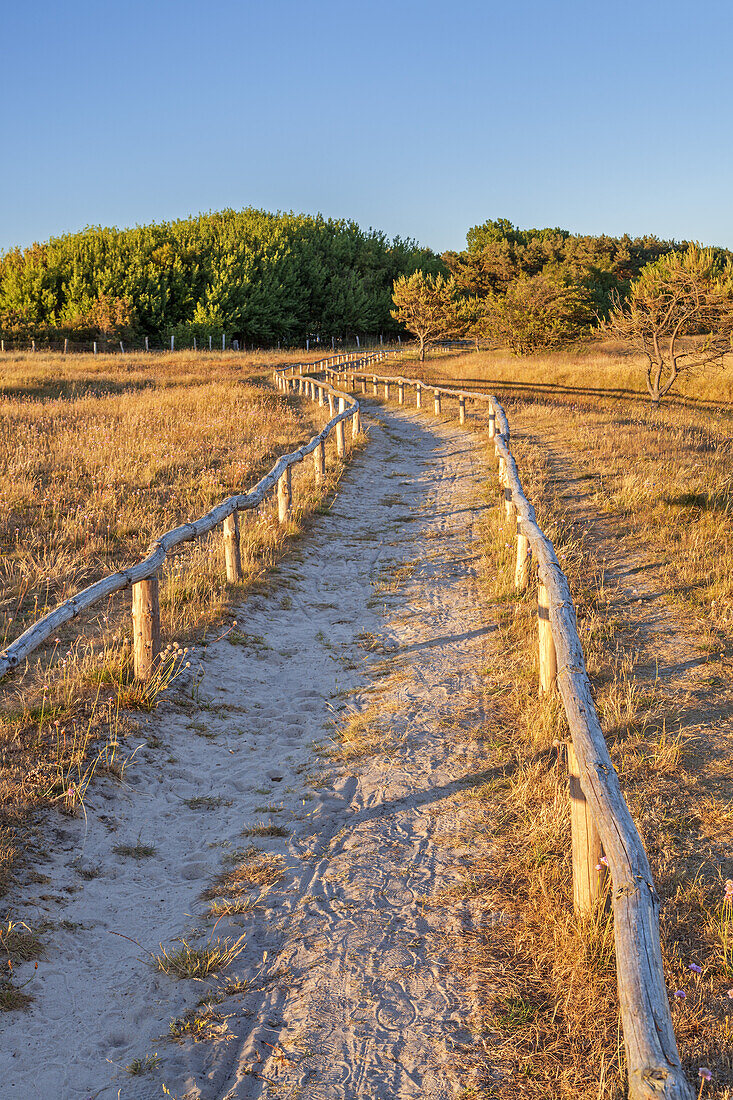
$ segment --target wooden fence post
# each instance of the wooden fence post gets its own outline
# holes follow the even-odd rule
[[[361,380],[362,392],[364,394],[366,394],[367,390],[367,383],[366,378],[362,376]]]
[[[153,673],[160,654],[160,632],[159,580],[157,574],[132,585],[132,612],[134,677],[140,681],[147,681]]]
[[[434,412],[436,416],[441,416],[441,395],[438,389],[434,390]]]
[[[461,396],[458,400],[459,406],[459,424],[464,426],[466,417],[466,404],[465,397]]]
[[[325,444],[322,439],[316,447],[313,453],[314,459],[315,480],[317,485],[321,485],[324,480],[326,472],[326,455]]]
[[[489,413],[489,425],[488,434],[490,439],[495,438],[495,423],[496,419],[495,417],[495,413],[492,409]]]
[[[356,439],[361,431],[360,410],[357,408],[352,417],[352,439]]]
[[[504,457],[499,453],[498,470],[498,478],[501,486],[504,486],[506,478],[506,463]]]
[[[281,525],[289,519],[291,510],[292,500],[291,469],[289,465],[277,481],[278,518]]]
[[[373,386],[373,396],[378,396],[378,386],[377,377],[373,376],[372,380]]]
[[[232,584],[240,582],[243,578],[241,562],[240,539],[238,513],[236,510],[225,518],[223,526],[224,534],[224,546],[227,581]]]
[[[419,409],[422,407],[422,388],[420,383],[418,382],[416,386],[416,408]]]
[[[404,383],[399,381],[398,386],[398,405],[404,405]]]
[[[386,401],[388,401],[390,396],[390,383],[385,381],[384,386],[384,396]]]
[[[326,397],[325,392],[322,386],[318,386],[318,393],[319,397],[318,398],[319,406],[325,406],[326,402]]]
[[[597,828],[582,788],[577,757],[572,742],[567,745],[568,761],[572,851],[573,893],[574,910],[577,915],[588,915],[595,909],[598,899],[603,893],[607,870],[601,862],[603,850]]]
[[[334,398],[333,394],[329,393],[328,398],[329,410],[330,418],[333,418],[335,414],[335,405]]]
[[[508,521],[512,520],[515,514],[516,510],[513,500],[512,491],[508,484],[505,483],[503,489],[504,508],[505,516]]]
[[[518,529],[517,538],[517,553],[515,571],[515,590],[518,592],[524,592],[528,586],[531,560],[531,550],[528,537]]]
[[[549,597],[544,584],[540,581],[538,587],[538,622],[539,644],[539,689],[541,695],[549,694],[554,688],[557,674],[557,661],[554,640],[552,634],[549,611]]]
[[[344,458],[346,451],[345,426],[344,420],[340,420],[336,426],[336,439],[337,455]],[[339,398],[339,414],[345,410],[345,398]]]

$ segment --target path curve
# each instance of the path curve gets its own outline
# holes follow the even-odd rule
[[[471,920],[470,902],[450,896],[463,865],[462,803],[471,784],[480,780],[470,728],[482,721],[479,668],[491,652],[493,624],[483,617],[477,588],[475,531],[486,473],[475,436],[411,412],[384,408],[367,413],[371,440],[346,473],[333,506],[283,561],[271,594],[250,597],[237,614],[237,629],[202,653],[197,691],[170,701],[144,727],[129,789],[102,781],[89,800],[88,821],[64,820],[40,869],[51,883],[11,914],[32,924],[49,921],[47,957],[40,964],[31,1011],[0,1018],[0,1076],[8,1098],[116,1096],[141,1100],[161,1096],[163,1083],[178,1100],[280,1097],[448,1100],[454,1093],[450,1066],[454,1044],[472,1041],[463,1021],[469,1008],[446,964],[446,936]],[[222,976],[195,984],[155,972],[148,955],[184,936],[194,945],[245,935],[247,946]],[[206,915],[217,877],[246,877],[269,867],[284,875],[278,883],[238,894],[254,907],[216,919]],[[327,756],[336,729],[357,715],[371,748],[365,756],[340,762]],[[114,853],[138,840],[155,852],[137,860]],[[132,1075],[124,1069],[148,1056],[150,1072]],[[183,1038],[175,1044],[168,1039],[172,1018]],[[195,1042],[185,1012],[196,1013]]]

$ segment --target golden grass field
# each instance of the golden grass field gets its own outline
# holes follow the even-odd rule
[[[327,421],[328,409],[284,399],[269,383],[274,365],[293,361],[293,354],[277,353],[74,356],[8,353],[0,358],[0,646],[5,646],[45,612],[101,576],[140,559],[153,538],[186,520],[195,519],[225,497],[253,486],[280,456],[306,440]],[[174,644],[159,677],[142,690],[130,680],[129,593],[121,593],[64,629],[7,680],[0,701],[0,890],[11,865],[21,822],[30,806],[61,799],[62,808],[74,810],[95,768],[123,768],[119,732],[125,721],[122,707],[153,705],[158,692],[185,661],[184,646],[218,625],[234,594],[225,581],[220,531],[183,548],[168,561],[160,582],[163,643]],[[269,503],[241,517],[244,587],[263,580],[286,539],[323,498],[312,481],[312,463],[296,469],[293,523],[283,532]],[[329,490],[340,468],[331,455]],[[74,790],[70,805],[62,792]]]
[[[714,1072],[705,1097],[733,1098],[733,907],[725,899],[724,882],[733,876],[733,801],[730,762],[733,751],[733,458],[733,363],[686,382],[659,408],[648,403],[640,361],[604,344],[520,360],[500,352],[453,355],[433,353],[424,365],[407,358],[381,369],[494,391],[507,410],[521,478],[568,575],[598,709],[629,806],[647,847],[660,897],[663,953],[680,1051],[692,1080],[703,1065]],[[487,917],[450,946],[477,1006],[471,1023],[477,1042],[462,1058],[471,1074],[463,1098],[496,1095],[541,1100],[622,1100],[624,1089],[611,922],[605,911],[583,924],[572,915],[564,719],[557,699],[537,699],[535,590],[518,599],[513,590],[513,537],[496,508],[488,508],[482,535],[482,576],[488,617],[500,623],[500,659],[484,670],[486,722],[473,731],[474,750],[491,779],[467,795],[473,807],[472,866],[462,878],[467,896],[479,898]],[[313,407],[290,404],[260,385],[278,356],[180,356],[101,360],[7,356],[0,364],[0,430],[3,443],[3,630],[8,638],[71,590],[142,553],[152,536],[255,480],[277,456],[311,434]],[[74,774],[80,784],[90,767],[124,770],[124,716],[118,704],[153,705],[154,699],[135,699],[127,663],[128,606],[125,597],[61,641],[49,669],[48,652],[6,687],[0,717],[0,876],[9,877],[29,808],[57,799]],[[214,538],[174,558],[162,585],[165,638],[185,643],[221,623],[231,595],[224,582],[220,547]],[[249,584],[262,581],[283,541],[268,509],[243,527],[243,556]],[[305,480],[299,495],[307,509],[317,509],[319,498]],[[490,1075],[498,1060],[507,1077],[502,1086]],[[487,503],[496,501],[499,486],[488,483]],[[471,408],[469,426],[486,428]]]

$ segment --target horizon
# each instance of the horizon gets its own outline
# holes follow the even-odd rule
[[[123,233],[154,224],[160,225],[191,220],[232,210],[256,209],[264,213],[275,215],[289,215],[315,218],[320,217],[337,222],[355,222],[363,232],[386,232],[379,226],[367,226],[352,217],[326,214],[322,211],[290,210],[272,210],[246,205],[239,208],[226,207],[216,210],[200,210],[173,218],[164,218],[124,225],[105,225],[98,223],[88,224],[81,227],[52,234],[48,237],[0,249],[0,259],[16,247],[22,250],[56,239],[79,234],[96,229],[112,230]],[[688,239],[677,237],[662,237],[658,234],[641,232],[633,233],[626,231],[611,233],[605,230],[594,232],[571,229],[567,226],[557,224],[539,225],[524,225],[510,218],[515,228],[522,230],[556,229],[569,232],[573,236],[621,238],[626,235],[630,237],[654,237],[679,243]],[[500,211],[488,214],[482,221],[466,227],[462,244],[440,249],[434,248],[429,242],[417,239],[418,246],[431,249],[438,255],[451,251],[459,252],[467,249],[466,237],[469,230],[490,220],[497,220],[506,216]],[[713,241],[693,241],[705,247],[729,247]],[[399,233],[385,233],[389,240],[407,236]]]
[[[191,217],[195,212],[230,208],[314,212],[415,240],[439,253],[463,248],[468,227],[502,215],[521,226],[561,226],[578,235],[651,236],[733,247],[733,215],[726,186],[733,154],[723,137],[728,130],[727,45],[733,25],[733,11],[717,0],[696,8],[653,0],[642,8],[623,0],[609,17],[570,0],[549,9],[537,0],[524,0],[510,10],[467,0],[446,13],[435,1],[419,6],[412,0],[346,9],[327,0],[306,11],[292,0],[276,0],[266,9],[219,0],[204,13],[188,0],[162,0],[153,10],[134,0],[121,9],[102,12],[88,0],[72,0],[62,9],[42,1],[6,14],[8,50],[0,80],[6,104],[6,166],[0,184],[0,250],[4,252],[96,225],[128,227]],[[684,56],[684,73],[674,72],[668,59]]]

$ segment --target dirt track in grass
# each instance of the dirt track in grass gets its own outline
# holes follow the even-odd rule
[[[164,1084],[178,1100],[280,1097],[448,1100],[454,1093],[455,1046],[472,1042],[464,1023],[468,1006],[446,964],[446,936],[473,921],[470,893],[460,881],[469,854],[462,828],[466,792],[483,778],[469,729],[482,721],[481,665],[490,657],[494,625],[482,612],[476,584],[476,530],[487,471],[476,436],[409,411],[377,408],[366,420],[372,440],[350,466],[329,513],[318,518],[281,566],[270,591],[235,609],[236,629],[195,655],[193,677],[129,740],[128,751],[139,745],[123,786],[100,780],[88,797],[87,817],[45,826],[39,878],[7,899],[13,919],[44,927],[45,954],[28,989],[35,997],[27,1012],[0,1015],[0,1074],[4,1096],[22,1098],[111,1096],[140,1100],[161,1096]],[[198,982],[156,971],[152,957],[187,942],[194,950],[242,937],[239,955],[225,970]],[[32,962],[15,969],[18,982],[31,976]]]

